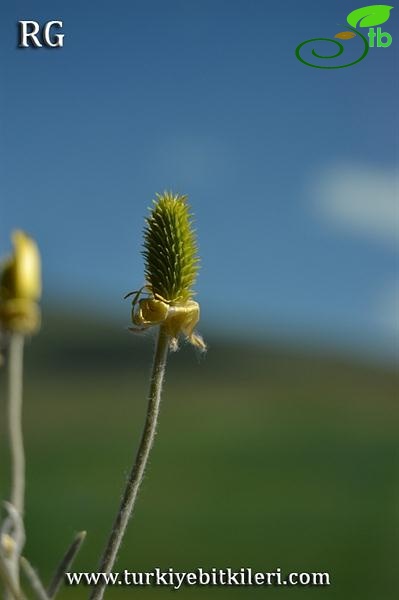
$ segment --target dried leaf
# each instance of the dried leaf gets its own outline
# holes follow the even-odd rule
[[[351,31],[344,31],[335,35],[334,37],[337,38],[345,40],[350,39],[356,36],[356,33],[355,33]]]

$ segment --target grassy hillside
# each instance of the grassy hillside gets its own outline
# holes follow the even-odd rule
[[[177,592],[183,598],[248,598],[261,594],[285,600],[292,597],[343,600],[392,600],[397,597],[398,531],[398,375],[389,370],[320,354],[209,339],[209,354],[201,361],[188,346],[170,358],[159,431],[148,472],[118,565],[120,570],[147,571],[157,566],[183,571],[201,568],[246,567],[266,571],[329,571],[333,584],[328,588],[185,588]],[[114,325],[101,322],[83,323],[66,316],[48,318],[40,335],[30,343],[26,355],[25,431],[28,466],[27,528],[28,538],[27,554],[46,580],[75,531],[87,528],[88,538],[75,567],[80,570],[94,570],[117,506],[124,477],[136,448],[144,417],[147,381],[151,360],[151,339],[132,336]],[[169,588],[108,589],[108,600],[131,597],[153,598],[170,594]],[[4,375],[1,371],[1,447],[0,496],[6,498],[7,484],[4,415]],[[87,598],[87,590],[69,587],[60,595],[61,600]]]

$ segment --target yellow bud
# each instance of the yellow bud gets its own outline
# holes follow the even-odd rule
[[[37,303],[41,295],[41,264],[39,251],[36,242],[22,231],[18,230],[12,236],[14,251],[10,258],[5,260],[0,270],[0,321],[5,329],[28,334],[36,331],[40,323],[40,312]]]
[[[41,270],[40,257],[37,245],[33,239],[28,236],[22,231],[19,230],[14,232],[12,237],[14,248],[14,253],[5,263],[2,269],[0,279],[0,289],[1,299],[18,299],[39,300],[41,293]]]

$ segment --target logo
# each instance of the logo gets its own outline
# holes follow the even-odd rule
[[[63,26],[63,22],[59,20],[47,21],[42,28],[37,21],[23,20],[18,22],[19,28],[19,48],[26,48],[30,47],[41,48],[44,46],[48,48],[56,48],[63,47],[64,39],[64,34],[57,33],[53,33],[53,29],[62,30]]]
[[[392,6],[384,5],[371,5],[354,10],[348,15],[347,20],[346,30],[338,33],[333,37],[337,39],[325,38],[315,38],[305,41],[298,45],[295,52],[296,56],[301,63],[314,68],[325,69],[337,69],[352,66],[362,61],[367,55],[370,48],[386,48],[390,46],[392,42],[392,37],[390,33],[383,31],[380,25],[384,24],[389,19]],[[360,56],[351,58],[350,61],[344,64],[326,64],[326,62],[314,63],[314,58],[326,61],[340,57],[348,48],[346,43],[355,38],[359,39],[359,44],[356,44],[356,50],[360,50]],[[318,53],[314,48],[315,42],[327,42],[334,45],[335,53],[326,55]],[[311,54],[306,52],[312,46]],[[345,40],[345,47],[342,42],[337,40]],[[369,30],[362,32],[359,28]]]

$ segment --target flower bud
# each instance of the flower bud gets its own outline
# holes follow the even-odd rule
[[[37,303],[41,296],[41,264],[39,251],[36,242],[22,231],[14,231],[12,238],[14,249],[13,254],[3,262],[0,268],[0,322],[3,329],[28,334],[34,333],[40,327],[40,310]]]

